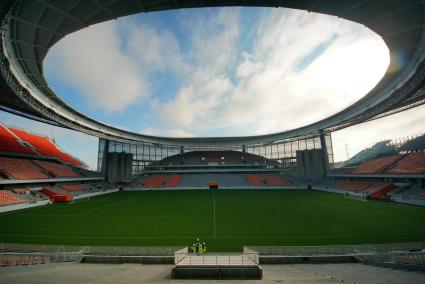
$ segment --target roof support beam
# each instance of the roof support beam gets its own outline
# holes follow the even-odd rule
[[[11,41],[19,44],[23,44],[32,46],[48,50],[49,48],[46,46],[40,44],[36,44],[36,43],[23,40],[17,39],[11,39]]]
[[[31,26],[38,29],[41,29],[59,36],[63,37],[66,35],[61,33],[60,33],[52,29],[48,28],[48,27],[33,23],[33,22],[17,17],[12,17],[15,21],[23,23]]]
[[[35,0],[37,1],[50,9],[55,11],[62,15],[79,23],[86,27],[89,25],[82,20],[72,15],[67,12],[60,9],[53,5],[52,5],[44,0]]]
[[[91,2],[95,4],[100,8],[110,15],[111,17],[115,19],[117,18],[114,13],[110,10],[97,0],[90,0]]]
[[[399,9],[388,12],[380,17],[378,17],[364,24],[367,26],[372,26],[381,21],[384,20],[389,17],[394,17],[401,12],[402,12],[413,7],[421,5],[422,2],[405,2],[409,4],[403,5],[399,8]]]

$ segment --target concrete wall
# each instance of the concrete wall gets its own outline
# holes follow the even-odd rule
[[[131,178],[132,172],[133,155],[128,153],[118,153],[114,152],[107,154],[106,165],[106,176],[107,181],[112,182],[116,182],[124,180],[128,180]]]
[[[183,175],[180,183],[180,187],[208,187],[208,183],[211,181],[217,181],[221,187],[235,186],[238,187],[249,186],[246,180],[245,175],[241,174],[193,174],[189,175]]]
[[[329,168],[329,163],[326,158],[327,158],[326,151],[319,149],[314,149],[310,150],[296,151],[297,163],[298,177],[303,179],[310,180],[320,180],[324,178]]]

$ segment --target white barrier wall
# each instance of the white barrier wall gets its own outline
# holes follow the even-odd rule
[[[41,206],[46,205],[49,203],[49,200],[44,200],[34,203],[25,203],[12,205],[0,207],[0,213],[5,212],[17,210],[29,208]]]
[[[0,213],[18,210],[23,209],[31,208],[35,207],[42,206],[49,204],[49,200],[44,200],[34,203],[25,203],[6,206],[0,207]],[[118,192],[118,189],[114,189],[110,190],[97,192],[78,195],[79,196],[74,196],[73,199],[78,199],[90,197],[95,196],[102,195],[115,192]]]

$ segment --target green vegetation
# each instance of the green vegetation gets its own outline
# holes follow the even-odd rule
[[[425,241],[425,208],[421,208],[374,201],[363,201],[347,198],[341,195],[297,189],[287,190],[268,190],[169,191],[120,192],[93,198],[89,201],[72,204],[58,204],[0,214],[0,242],[90,245],[160,245],[189,245],[198,237],[207,243],[209,251],[240,251],[243,245],[323,245]]]

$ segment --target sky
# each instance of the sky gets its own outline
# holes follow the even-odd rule
[[[50,50],[44,62],[44,73],[51,88],[67,103],[89,116],[113,126],[140,133],[175,137],[252,135],[278,132],[299,127],[322,119],[343,109],[358,100],[376,85],[385,72],[389,62],[388,50],[382,39],[364,26],[335,17],[290,9],[248,8],[208,8],[204,9],[188,9],[135,15],[95,25],[67,36]],[[333,136],[336,161],[346,159],[346,144],[352,154],[375,142],[388,137],[398,137],[422,133],[425,117],[422,106],[411,111],[337,132]],[[97,156],[97,139],[71,131],[45,126],[1,113],[0,118],[3,123],[50,135],[52,130],[59,145],[94,167]]]

